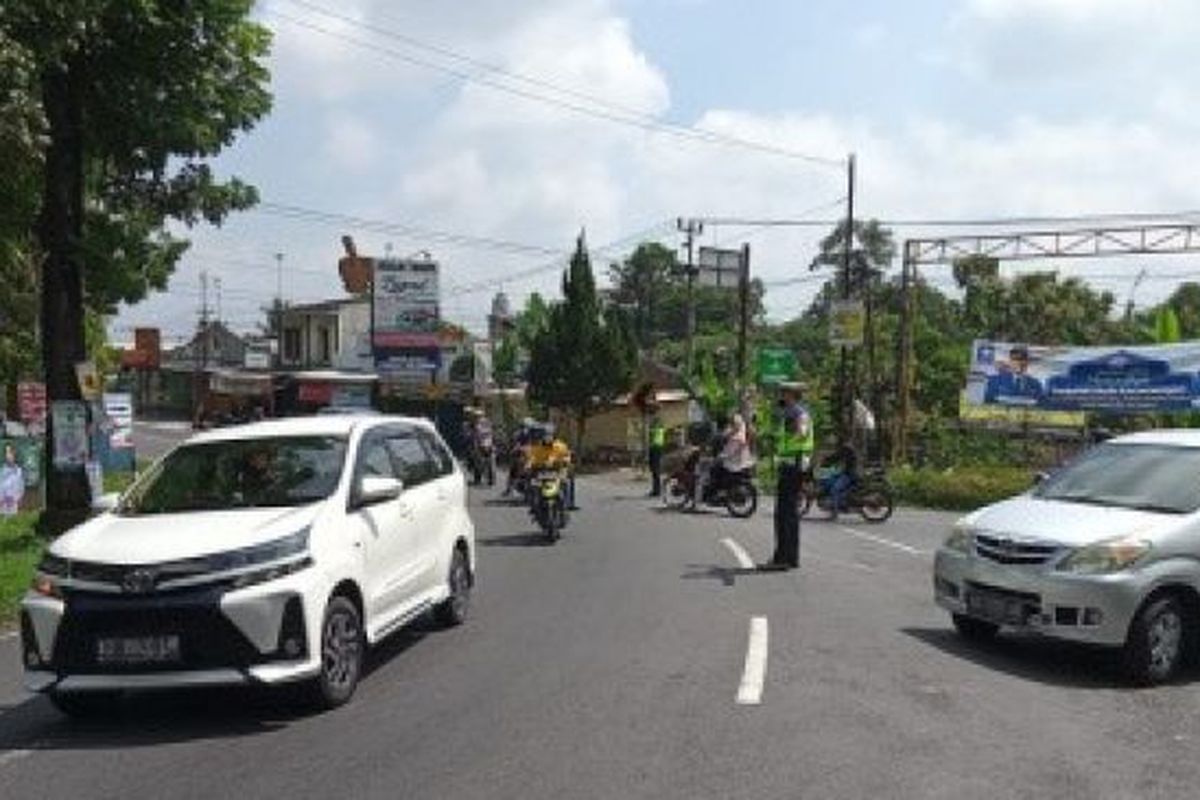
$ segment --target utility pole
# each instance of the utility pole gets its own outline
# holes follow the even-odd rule
[[[849,300],[851,296],[851,275],[854,234],[854,200],[856,159],[854,153],[850,153],[847,160],[847,207],[846,228],[841,279],[843,300]],[[849,434],[850,409],[848,363],[848,348],[844,345],[840,348],[839,385],[837,411],[837,430],[839,443],[847,442]]]
[[[275,318],[274,322],[276,341],[276,351],[275,366],[277,370],[283,367],[283,303],[282,298],[283,276],[283,264],[284,256],[283,252],[277,252],[274,256],[276,262],[277,280],[277,290],[275,302]]]
[[[207,394],[206,385],[209,356],[209,317],[208,294],[209,275],[205,269],[200,272],[201,296],[201,306],[199,311],[198,332],[200,354],[193,353],[194,372],[193,383],[194,419],[198,422],[202,418],[203,405]]]
[[[213,280],[216,299],[215,322],[221,322],[222,318],[222,280],[218,277]]]
[[[695,300],[695,282],[698,271],[694,262],[694,238],[703,233],[703,222],[693,218],[687,219],[677,218],[677,229],[686,235],[685,244],[687,253],[686,274],[686,355],[685,380],[690,384],[694,369],[695,356],[694,343],[696,327]]]
[[[912,368],[915,313],[914,295],[918,288],[916,277],[916,255],[917,243],[906,239],[902,249],[902,282],[897,365],[896,387],[898,402],[892,446],[892,459],[894,463],[902,463],[907,456],[907,440],[911,407]]]
[[[739,409],[744,399],[746,390],[745,381],[747,358],[747,343],[749,319],[750,271],[750,246],[747,242],[742,247],[739,268],[739,320],[737,362],[737,383],[739,390]]]

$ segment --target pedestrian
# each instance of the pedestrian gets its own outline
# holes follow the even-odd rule
[[[655,497],[661,496],[661,476],[662,462],[666,441],[666,430],[659,415],[656,413],[652,419],[649,430],[648,464],[651,475],[651,490],[648,496]]]
[[[0,516],[12,516],[18,512],[25,492],[25,480],[23,470],[16,458],[15,447],[10,443],[5,443],[3,462],[0,462]]]
[[[782,396],[780,402],[780,421],[777,452],[779,463],[776,493],[775,520],[775,551],[770,561],[759,566],[765,570],[787,570],[799,567],[799,529],[800,525],[798,505],[800,483],[815,444],[812,418],[808,410],[801,402],[801,385],[793,383],[782,384]]]

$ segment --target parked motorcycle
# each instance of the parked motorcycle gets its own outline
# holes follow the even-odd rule
[[[894,491],[882,469],[874,468],[863,472],[843,496],[843,507],[835,513],[830,492],[833,476],[821,476],[808,469],[802,480],[798,500],[798,510],[801,517],[808,514],[814,505],[830,518],[836,517],[838,513],[857,513],[867,522],[882,523],[890,517],[894,510]]]
[[[561,532],[567,525],[568,517],[563,495],[565,479],[563,472],[558,469],[545,469],[536,471],[529,479],[531,502],[531,514],[550,542],[554,542],[561,537]]]
[[[726,508],[731,515],[738,518],[748,518],[755,513],[758,503],[758,490],[754,483],[754,469],[748,469],[736,472],[710,473],[712,477],[705,486],[701,503],[706,506]],[[695,508],[695,484],[698,474],[700,454],[698,450],[688,456],[683,465],[668,477],[663,487],[664,503],[670,508],[681,510]]]

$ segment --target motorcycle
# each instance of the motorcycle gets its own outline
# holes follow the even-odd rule
[[[748,518],[755,513],[758,503],[758,491],[753,479],[753,468],[736,472],[712,473],[713,478],[706,482],[701,503],[706,506],[726,508],[731,515],[737,518]],[[683,465],[668,477],[663,487],[664,504],[676,510],[695,509],[695,484],[698,474],[700,451],[697,450],[688,456]]]
[[[801,517],[807,516],[814,505],[832,519],[842,512],[857,512],[866,522],[883,523],[893,514],[895,501],[894,492],[882,469],[877,468],[864,471],[843,495],[843,508],[833,510],[831,493],[832,475],[821,476],[808,469],[802,479],[798,499],[798,510]]]
[[[565,477],[560,469],[544,469],[536,471],[529,479],[531,515],[540,527],[550,542],[554,542],[561,537],[562,530],[566,527],[568,520],[567,512],[563,496]]]

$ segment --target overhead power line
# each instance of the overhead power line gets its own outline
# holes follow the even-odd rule
[[[845,160],[806,153],[702,129],[667,123],[647,114],[631,111],[573,90],[566,91],[560,87],[553,88],[565,97],[588,97],[582,102],[553,96],[471,73],[419,57],[276,11],[269,11],[268,15],[284,22],[418,66],[451,75],[463,81],[607,121],[700,142],[736,147],[831,168],[844,169]],[[399,37],[396,33],[305,3],[292,0],[296,4],[311,8],[332,19],[386,38],[403,41],[412,37]],[[555,86],[547,81],[521,75],[519,81],[545,87]],[[486,64],[456,53],[454,59],[462,61],[469,59],[478,67]],[[501,74],[507,74],[510,80],[517,80],[518,74],[505,70]]]
[[[892,228],[917,227],[1012,227],[1032,225],[1087,224],[1091,223],[1106,224],[1125,222],[1168,222],[1200,219],[1200,210],[1186,210],[1174,212],[1099,213],[1095,214],[1052,216],[1016,216],[1010,217],[921,219],[917,218],[877,219],[881,226]],[[697,218],[709,225],[725,225],[751,227],[799,227],[830,228],[842,223],[842,219],[819,219],[803,218],[803,214],[795,218],[758,218],[710,216]]]

